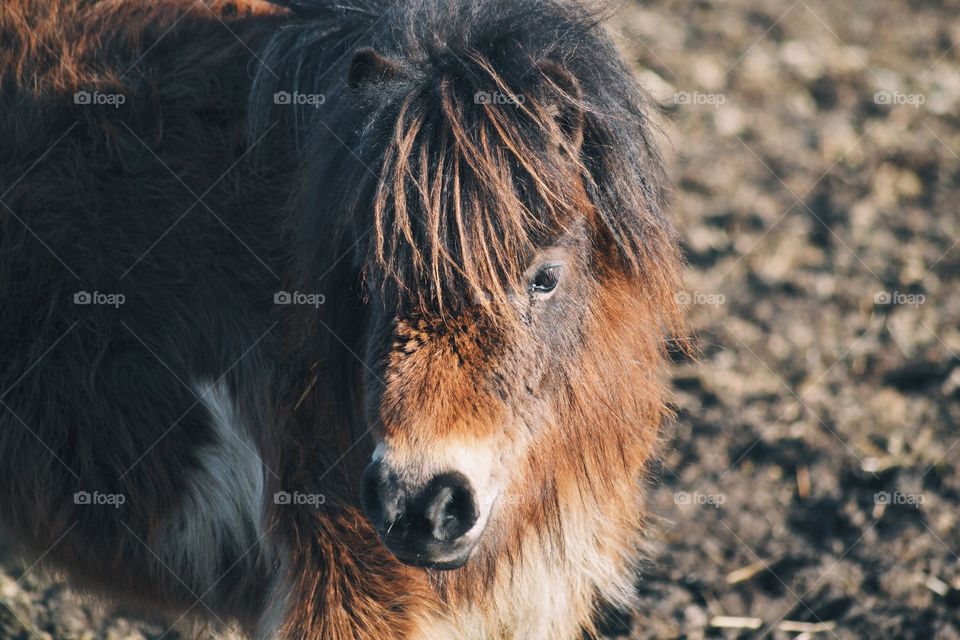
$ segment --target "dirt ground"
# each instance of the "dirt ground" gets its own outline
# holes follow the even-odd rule
[[[698,363],[678,362],[674,374],[677,413],[656,482],[651,483],[649,556],[638,582],[639,608],[609,615],[610,637],[645,639],[688,638],[960,639],[960,252],[960,3],[948,0],[716,0],[662,0],[625,5],[610,25],[625,52],[661,106],[665,145],[676,185],[673,200],[689,260],[686,291],[680,292],[702,352]],[[44,579],[7,556],[0,574],[0,637],[127,640],[159,638],[166,627],[110,615],[84,604],[61,583]],[[168,639],[208,636],[181,630],[163,636]]]
[[[664,106],[676,186],[674,202],[689,260],[685,294],[703,358],[675,370],[678,416],[650,503],[654,517],[648,565],[640,581],[641,606],[620,630],[631,638],[793,638],[805,630],[819,638],[960,639],[960,323],[960,163],[960,6],[955,2],[853,1],[666,0],[629,6],[613,28],[643,80]]]

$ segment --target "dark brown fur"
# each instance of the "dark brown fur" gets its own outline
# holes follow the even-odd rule
[[[667,411],[662,378],[666,334],[683,335],[675,293],[680,263],[674,233],[666,219],[660,163],[652,143],[645,102],[590,13],[570,5],[524,0],[500,17],[501,2],[468,19],[467,4],[359,2],[342,6],[309,0],[284,3],[170,0],[160,2],[12,0],[0,8],[0,240],[2,363],[0,421],[0,528],[30,555],[66,572],[77,585],[170,614],[235,619],[259,637],[366,639],[461,637],[573,637],[605,598],[625,603],[642,539],[642,482]],[[492,442],[508,480],[480,544],[464,568],[438,575],[401,564],[383,547],[356,504],[358,477],[370,454],[369,433],[410,461],[440,451],[452,441]],[[223,375],[263,465],[263,519],[259,535],[224,540],[214,575],[194,576],[165,555],[166,523],[189,504],[188,492],[203,478],[203,454],[217,444],[210,411],[181,384]],[[524,300],[531,261],[545,250],[560,251],[568,268],[554,308]],[[294,87],[322,90],[329,104],[322,110],[277,108],[269,96]],[[75,290],[122,291],[128,302],[116,311],[69,304]],[[323,291],[328,302],[319,309],[274,306],[270,297],[277,290]],[[81,508],[70,499],[74,492],[93,489],[129,496],[123,509]],[[79,90],[125,94],[123,109],[80,108],[71,98]],[[540,610],[528,583],[551,579],[564,613]],[[271,503],[276,491],[323,493],[323,509]],[[483,104],[472,99],[478,90],[524,96],[521,105]],[[583,43],[583,51],[568,52],[563,37]]]

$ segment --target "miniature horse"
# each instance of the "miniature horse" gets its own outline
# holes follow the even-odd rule
[[[66,574],[77,587],[170,616],[237,622],[250,637],[323,639],[574,638],[597,633],[590,617],[604,602],[629,607],[642,540],[642,484],[666,414],[664,338],[682,329],[677,306],[678,243],[664,210],[664,182],[645,99],[599,23],[603,16],[562,0],[206,0],[6,0],[0,16],[0,531],[27,556]]]

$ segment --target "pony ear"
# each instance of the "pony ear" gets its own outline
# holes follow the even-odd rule
[[[583,143],[585,114],[582,104],[582,93],[579,82],[572,74],[559,64],[549,59],[538,64],[539,69],[546,80],[553,97],[552,107],[555,111],[555,117],[562,130],[568,137],[575,148],[579,149]]]
[[[375,84],[383,82],[399,75],[401,69],[397,63],[383,56],[372,48],[365,47],[356,51],[349,67],[348,84],[351,89],[356,90],[370,84]]]

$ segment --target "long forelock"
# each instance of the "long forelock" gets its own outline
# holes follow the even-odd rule
[[[586,204],[583,187],[576,187],[585,171],[556,120],[552,100],[561,99],[543,83],[532,82],[523,88],[510,86],[487,61],[475,55],[470,64],[479,77],[469,82],[441,72],[426,89],[417,89],[400,99],[373,201],[373,240],[368,259],[367,276],[380,285],[385,296],[425,312],[476,304],[492,308],[506,303],[510,295],[523,285],[519,280],[536,248],[560,232]],[[496,104],[475,98],[479,92],[509,97],[510,104]]]

